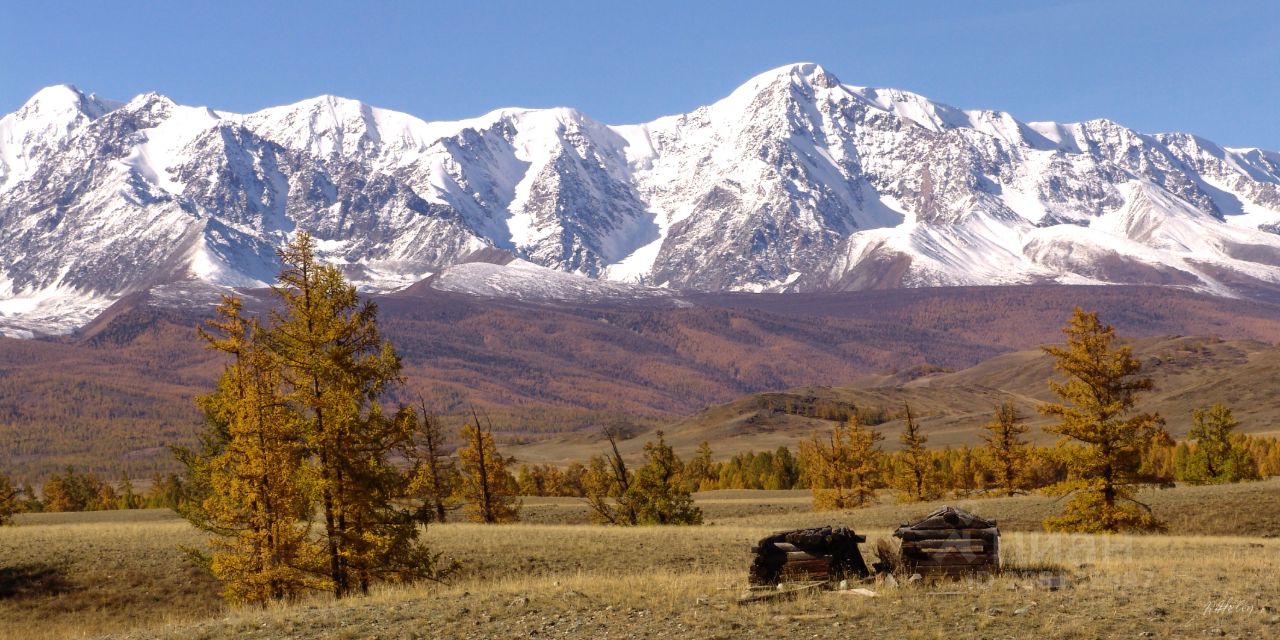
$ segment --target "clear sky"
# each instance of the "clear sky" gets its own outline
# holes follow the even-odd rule
[[[686,111],[720,98],[753,74],[791,62],[817,61],[847,84],[898,87],[959,107],[1002,109],[1023,120],[1076,121],[1105,116],[1145,132],[1187,130],[1231,146],[1260,146],[1280,151],[1280,1],[1196,2],[1182,0],[961,2],[664,2],[636,2],[533,0],[515,2],[257,1],[85,2],[6,0],[0,4],[0,113],[10,113],[41,87],[65,82],[116,100],[154,89],[182,103],[244,112],[330,92],[431,119],[469,118],[502,106],[572,106],[607,124],[631,123]]]

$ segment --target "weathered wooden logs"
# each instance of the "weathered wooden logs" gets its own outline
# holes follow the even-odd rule
[[[820,527],[779,532],[760,540],[753,549],[753,559],[749,575],[749,583],[755,585],[772,585],[780,582],[840,580],[852,576],[866,577],[869,573],[857,545],[866,539],[847,528]]]
[[[893,533],[901,540],[901,558],[906,572],[925,575],[948,575],[953,576],[977,573],[996,573],[999,569],[999,532],[995,522],[986,520],[961,509],[948,506],[937,510],[915,523],[905,523]]]

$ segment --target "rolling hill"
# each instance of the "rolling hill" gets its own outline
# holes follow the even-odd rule
[[[1145,338],[1175,334],[1222,337],[1201,371],[1185,370],[1188,403],[1215,395],[1209,383],[1229,374],[1254,375],[1252,391],[1241,377],[1239,403],[1258,401],[1269,380],[1265,348],[1248,341],[1280,341],[1277,308],[1265,303],[1215,298],[1167,288],[1042,286],[924,289],[823,294],[753,294],[685,296],[681,305],[633,299],[576,303],[477,296],[422,287],[403,294],[377,297],[384,331],[403,355],[405,383],[396,398],[414,402],[420,395],[444,415],[457,417],[473,404],[491,415],[501,438],[528,460],[563,460],[596,446],[600,425],[630,421],[641,432],[713,406],[703,418],[669,428],[688,447],[707,437],[723,451],[791,440],[808,427],[776,426],[777,416],[739,428],[733,420],[749,418],[750,395],[812,386],[812,394],[844,394],[862,404],[895,406],[904,392],[925,416],[936,445],[965,441],[976,420],[1002,392],[1034,399],[1045,365],[1018,351],[1060,340],[1059,328],[1075,304],[1097,310],[1125,336]],[[136,476],[174,468],[165,445],[189,442],[201,425],[191,397],[208,390],[222,363],[199,343],[194,330],[207,306],[174,303],[204,294],[195,289],[129,296],[75,335],[53,340],[0,339],[0,437],[9,444],[0,465],[22,478],[39,477],[68,464],[112,474],[126,468]],[[261,291],[248,302],[250,310],[266,307]],[[939,369],[955,373],[919,377]]]
[[[981,444],[981,425],[991,420],[994,405],[1011,400],[1032,428],[1028,438],[1041,444],[1050,444],[1057,438],[1041,429],[1053,421],[1036,413],[1037,404],[1055,399],[1045,382],[1055,375],[1052,358],[1038,349],[1005,353],[955,372],[912,370],[890,375],[869,376],[846,386],[810,386],[749,395],[662,425],[669,443],[688,454],[704,440],[710,442],[718,455],[791,446],[816,431],[827,430],[838,416],[853,410],[886,435],[885,449],[897,449],[904,403],[909,405],[933,447]],[[1244,339],[1226,340],[1214,337],[1167,336],[1138,339],[1129,344],[1156,386],[1142,398],[1141,410],[1159,412],[1166,420],[1166,428],[1176,438],[1185,438],[1190,428],[1192,409],[1221,402],[1231,407],[1245,434],[1280,436],[1280,349],[1270,343]],[[600,448],[600,438],[580,436],[553,440],[521,449],[519,454],[532,459],[568,460]],[[642,437],[624,444],[624,453],[637,451]]]

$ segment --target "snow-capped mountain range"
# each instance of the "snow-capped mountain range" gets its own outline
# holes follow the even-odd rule
[[[644,124],[606,126],[572,109],[501,109],[468,121],[431,122],[330,95],[245,115],[181,105],[152,92],[118,104],[64,85],[46,88],[0,122],[0,331],[23,335],[72,331],[123,295],[160,285],[195,281],[222,286],[263,286],[278,270],[273,251],[300,229],[315,235],[325,258],[339,264],[366,290],[393,291],[427,278],[487,295],[501,295],[513,278],[582,293],[601,281],[602,296],[658,288],[705,291],[821,291],[895,287],[1039,283],[1130,283],[1175,285],[1233,297],[1280,289],[1280,153],[1225,147],[1189,134],[1142,134],[1105,119],[1071,124],[1023,122],[1004,112],[957,109],[905,91],[847,86],[819,65],[797,64],[762,73],[714,104]]]

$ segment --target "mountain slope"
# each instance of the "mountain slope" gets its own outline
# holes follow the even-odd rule
[[[690,453],[703,441],[711,442],[720,454],[774,449],[779,446],[794,447],[798,440],[830,429],[832,417],[858,410],[886,436],[885,448],[896,449],[903,424],[900,415],[907,402],[933,447],[982,444],[982,425],[990,422],[997,404],[1011,401],[1031,428],[1028,438],[1040,444],[1054,443],[1057,437],[1042,430],[1054,421],[1037,413],[1037,404],[1056,400],[1045,381],[1058,378],[1051,358],[1038,349],[1005,353],[953,373],[914,369],[895,375],[875,375],[841,386],[808,386],[748,395],[728,403],[712,406],[662,427],[670,444]],[[1274,344],[1251,340],[1177,336],[1145,337],[1131,343],[1155,387],[1141,398],[1140,409],[1160,413],[1174,438],[1185,439],[1190,428],[1192,410],[1221,402],[1232,408],[1243,433],[1277,436],[1280,417],[1280,385],[1276,385],[1276,364],[1280,351]],[[521,448],[518,454],[530,459],[563,462],[598,444],[600,439],[569,435]],[[629,447],[637,450],[642,437]]]
[[[183,106],[154,93],[116,104],[65,86],[45,89],[0,122],[0,330],[15,335],[65,333],[81,326],[116,299],[157,285],[191,279],[232,288],[262,286],[277,268],[274,250],[300,229],[315,235],[325,258],[343,266],[364,289],[398,290],[463,262],[479,251],[500,250],[530,264],[586,277],[693,291],[834,291],[904,287],[1041,283],[1162,284],[1227,296],[1274,297],[1280,271],[1280,154],[1256,149],[1228,149],[1189,134],[1144,135],[1105,119],[1073,124],[1021,122],[1005,112],[959,110],[905,91],[847,86],[823,68],[806,62],[762,73],[711,106],[637,125],[606,126],[572,109],[501,109],[468,121],[432,122],[329,95],[244,115]]]
[[[645,427],[745,396],[804,386],[846,388],[874,384],[889,409],[899,401],[898,385],[938,368],[963,372],[998,355],[1061,340],[1060,328],[1075,304],[1095,309],[1124,336],[1216,335],[1235,340],[1280,341],[1276,306],[1153,287],[1095,287],[1047,285],[829,293],[670,295],[645,298],[593,296],[568,302],[541,299],[535,290],[478,295],[415,286],[404,293],[376,295],[380,326],[402,356],[406,381],[391,400],[429,402],[452,422],[474,405],[490,414],[503,442],[551,440],[520,449],[521,460],[581,458],[598,452],[598,426],[623,420]],[[71,464],[115,477],[124,466],[135,478],[175,467],[165,444],[190,443],[202,424],[191,397],[210,389],[224,361],[201,345],[194,327],[211,313],[218,288],[183,282],[124,297],[74,336],[39,340],[0,339],[0,442],[0,467],[31,480]],[[983,414],[990,408],[981,395],[959,397],[947,389],[986,385],[1013,388],[990,372],[976,380],[957,378],[940,391],[910,385],[913,401],[929,399],[929,429],[936,434],[933,408]],[[760,424],[721,433],[672,430],[672,439],[695,448],[700,437],[711,438],[717,450],[788,441],[809,432]],[[1264,394],[1276,376],[1264,365],[1251,373],[1250,393]],[[262,313],[269,295],[251,290],[245,297],[248,312]],[[954,421],[954,437],[970,438],[976,418]],[[1037,375],[1015,376],[1042,391],[1043,380]],[[1269,400],[1240,396],[1240,403],[1267,407]],[[558,274],[575,287],[590,279]],[[935,435],[935,443],[946,444],[951,436]]]

